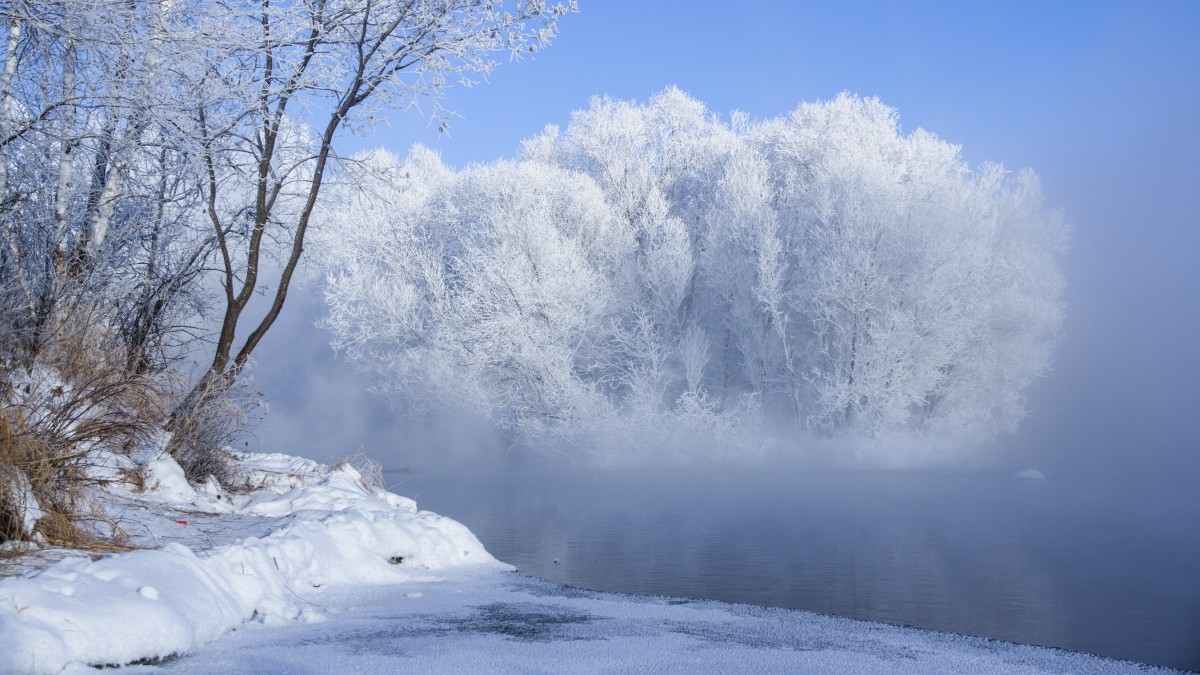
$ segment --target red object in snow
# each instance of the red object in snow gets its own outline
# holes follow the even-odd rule
[[[188,523],[188,521],[184,520],[178,520],[176,521],[178,524],[187,525]]]

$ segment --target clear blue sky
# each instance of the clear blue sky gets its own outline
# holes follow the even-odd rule
[[[455,167],[515,155],[519,142],[549,123],[565,124],[571,110],[584,107],[594,94],[641,100],[674,83],[722,115],[739,108],[757,119],[785,114],[800,102],[833,97],[841,90],[878,98],[899,109],[904,129],[925,128],[962,147],[969,162],[998,161],[1011,168],[1031,167],[1041,176],[1049,203],[1064,210],[1076,228],[1066,263],[1068,318],[1054,373],[1032,388],[1031,416],[1021,434],[1008,442],[1015,456],[1052,469],[1093,464],[1122,474],[1143,465],[1158,470],[1184,466],[1200,477],[1200,328],[1200,1],[1154,2],[708,2],[700,0],[580,0],[581,12],[564,18],[555,44],[532,60],[502,64],[484,85],[450,91],[445,105],[462,115],[442,137],[416,112],[395,115],[390,128],[383,127],[343,147],[384,146],[403,154],[414,141],[436,148]],[[266,377],[261,383],[284,421],[296,413],[281,385]]]
[[[1050,144],[1067,153],[1196,121],[1200,87],[1200,3],[1194,2],[746,2],[731,10],[730,3],[675,0],[582,0],[580,13],[564,18],[556,44],[533,60],[502,64],[484,85],[450,92],[448,105],[464,116],[453,124],[449,137],[439,137],[416,113],[398,119],[393,130],[381,129],[365,142],[404,148],[416,139],[440,150],[447,162],[457,165],[514,154],[519,140],[538,131],[547,122],[564,123],[570,111],[585,106],[593,94],[641,100],[673,83],[723,114],[738,108],[760,118],[784,114],[802,101],[829,98],[844,90],[877,97],[900,109],[906,128],[923,127],[964,146],[968,159],[993,159],[1017,166],[1047,159]]]

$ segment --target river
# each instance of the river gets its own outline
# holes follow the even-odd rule
[[[1200,671],[1200,499],[1156,485],[1120,486],[1081,482],[1019,479],[1004,475],[806,472],[782,470],[640,471],[593,470],[562,473],[386,473],[391,490],[415,498],[420,506],[464,522],[495,556],[536,577],[593,590],[709,599],[797,609],[1072,650]]]

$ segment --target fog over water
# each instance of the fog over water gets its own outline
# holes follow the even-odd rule
[[[1113,501],[1106,487],[1087,481],[1016,480],[1006,475],[951,476],[888,472],[708,470],[642,471],[562,475],[458,472],[385,475],[394,490],[413,496],[423,507],[453,515],[473,530],[490,552],[530,575],[595,590],[700,598],[783,607],[1068,649],[1188,669],[1200,669],[1200,579],[1193,573],[1200,562],[1200,543],[1189,524],[1200,518],[1200,503],[1180,503],[1176,496],[1152,490],[1126,491],[1133,499]]]

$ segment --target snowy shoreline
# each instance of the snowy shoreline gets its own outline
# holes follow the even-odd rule
[[[1139,664],[1056,650],[785,610],[711,602],[592,593],[507,573],[514,569],[492,557],[469,530],[453,520],[417,508],[415,502],[374,487],[349,465],[332,468],[285,455],[240,455],[244,471],[258,490],[231,496],[211,485],[193,489],[169,457],[147,460],[147,491],[137,494],[116,486],[107,493],[108,506],[138,545],[155,547],[101,557],[74,556],[19,577],[0,580],[0,673],[50,673],[113,665],[193,671],[287,672],[296,666],[385,671],[422,664],[437,670],[507,671],[554,666],[584,672],[625,668],[671,671],[745,666],[817,671],[1031,672],[1123,672],[1147,670]]]
[[[163,454],[148,465],[149,489],[140,496],[118,489],[109,498],[125,497],[123,518],[140,526],[132,533],[135,543],[168,541],[158,547],[102,557],[73,556],[30,574],[0,581],[0,672],[57,672],[71,664],[116,665],[163,658],[193,650],[250,620],[265,624],[320,621],[322,616],[295,595],[299,589],[341,584],[391,584],[407,582],[424,571],[463,566],[501,570],[512,569],[490,556],[470,531],[453,520],[418,510],[413,501],[367,485],[349,464],[332,470],[307,460],[280,455],[242,455],[242,466],[251,482],[263,487],[244,495],[227,495],[210,485],[198,491],[189,486],[175,462]],[[185,512],[229,522],[223,536],[241,538],[198,552],[211,528],[196,541],[170,541],[164,530],[185,531],[192,525]]]

